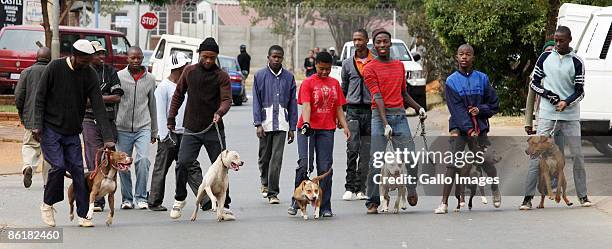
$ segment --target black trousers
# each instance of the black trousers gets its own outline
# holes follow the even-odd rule
[[[150,192],[148,198],[148,204],[150,207],[154,206],[158,206],[162,204],[164,199],[166,178],[169,169],[174,161],[178,161],[178,153],[180,150],[180,144],[182,140],[182,134],[176,134],[176,141],[172,142],[170,139],[166,139],[159,141],[151,180]],[[192,190],[196,195],[199,185],[197,184],[202,182],[202,175],[201,171],[194,171],[194,174],[188,174],[187,183]],[[196,160],[194,163],[194,167],[200,168],[200,163]]]
[[[226,147],[224,130],[220,128],[221,140],[220,142],[219,140],[216,129],[210,129],[209,131],[203,134],[193,135],[183,135],[178,156],[178,162],[176,168],[176,189],[175,200],[180,201],[184,201],[187,196],[186,186],[189,178],[192,175],[200,176],[197,182],[198,187],[202,181],[202,169],[194,164],[203,145],[205,148],[212,164],[222,152],[221,142],[224,148]],[[211,206],[210,199],[205,196],[203,208],[208,210]],[[224,207],[229,208],[231,201],[228,188],[226,198],[224,205]],[[186,128],[185,133],[195,133],[187,129]]]
[[[271,132],[265,132],[266,136],[259,139],[259,157],[258,161],[260,172],[260,179],[262,185],[268,188],[267,197],[276,197],[279,193],[279,181],[282,164],[285,140],[287,133],[286,131],[273,131]]]
[[[347,142],[347,161],[345,190],[355,193],[361,192],[366,193],[366,185],[369,168],[371,135],[371,119],[372,115],[370,109],[352,108],[349,106],[346,112],[346,117],[351,136]]]

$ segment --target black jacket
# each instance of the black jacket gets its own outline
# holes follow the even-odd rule
[[[249,54],[245,52],[244,53],[240,53],[237,57],[238,62],[241,69],[242,70],[250,71],[250,64],[251,58]]]
[[[15,90],[15,100],[21,122],[26,129],[33,129],[34,116],[35,100],[37,86],[48,63],[45,61],[37,61],[36,63],[22,71],[21,75]]]

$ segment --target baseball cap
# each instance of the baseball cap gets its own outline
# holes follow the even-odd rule
[[[190,63],[191,61],[191,59],[187,58],[184,52],[178,52],[174,54],[172,54],[171,59],[168,66],[170,70],[176,69],[184,66]]]
[[[337,50],[333,47],[331,47],[327,50],[331,51],[335,51]]]
[[[90,55],[94,54],[96,52],[90,41],[89,41],[85,39],[80,39],[73,43],[73,50],[76,51],[77,51],[83,54]]]
[[[91,41],[91,45],[92,45],[96,53],[97,52],[102,51],[106,52],[106,50],[99,41]]]

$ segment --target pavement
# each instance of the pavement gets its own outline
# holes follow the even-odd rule
[[[445,215],[434,215],[433,210],[439,203],[441,197],[421,195],[418,205],[398,214],[366,215],[364,201],[344,201],[340,198],[344,191],[346,156],[346,144],[339,130],[335,136],[332,205],[335,217],[305,221],[296,216],[288,217],[286,211],[289,204],[296,164],[297,148],[295,144],[286,145],[280,183],[280,205],[270,205],[259,193],[259,172],[257,164],[257,139],[251,123],[251,101],[240,107],[233,106],[228,115],[224,117],[228,147],[240,153],[246,165],[238,172],[229,172],[232,202],[231,207],[238,220],[218,223],[211,212],[200,212],[197,222],[189,222],[189,217],[194,208],[194,196],[189,194],[183,216],[176,220],[169,219],[169,212],[155,212],[147,210],[116,210],[113,226],[107,228],[103,223],[108,210],[94,214],[95,228],[78,228],[77,223],[68,221],[68,208],[66,202],[55,204],[57,226],[63,229],[63,244],[12,244],[0,243],[0,248],[164,248],[293,248],[297,247],[324,248],[611,248],[612,215],[605,208],[612,205],[609,192],[601,192],[594,188],[589,189],[593,196],[593,200],[602,204],[592,208],[572,207],[547,202],[547,209],[524,211],[517,210],[523,197],[504,194],[501,208],[497,209],[477,202],[472,211],[451,212]],[[17,228],[42,228],[39,209],[43,193],[40,173],[36,174],[31,188],[24,190],[20,175],[0,175],[0,227]],[[609,184],[610,161],[595,154],[589,149],[587,157],[589,183]],[[444,113],[433,111],[429,113],[428,135],[444,135]],[[174,184],[174,171],[171,167],[166,183],[166,194],[163,205],[170,208],[173,202]],[[204,171],[211,165],[203,149],[199,157]],[[156,145],[150,147],[149,159],[154,160]],[[416,127],[416,118],[409,117],[411,128]],[[571,199],[577,204],[576,197],[572,194]],[[417,148],[423,145],[417,139]],[[452,198],[451,207],[456,204]],[[119,191],[115,196],[120,200]]]

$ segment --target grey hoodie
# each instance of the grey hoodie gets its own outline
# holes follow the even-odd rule
[[[151,137],[157,137],[158,127],[157,127],[155,91],[156,87],[155,79],[153,75],[147,72],[136,82],[126,67],[117,73],[124,93],[118,106],[116,124],[118,131],[137,132],[142,129],[151,129]]]
[[[371,107],[371,95],[363,79],[363,76],[360,74],[355,65],[354,55],[343,61],[342,65],[341,76],[342,81],[341,83],[341,87],[346,99],[348,105],[351,105],[365,107]]]

